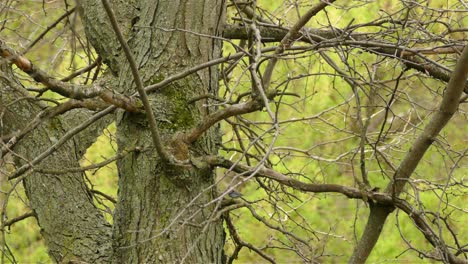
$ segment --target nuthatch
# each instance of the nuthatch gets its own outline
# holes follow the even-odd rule
[[[242,196],[242,194],[234,190],[233,190],[228,193],[229,197],[233,198],[234,199],[238,198]]]

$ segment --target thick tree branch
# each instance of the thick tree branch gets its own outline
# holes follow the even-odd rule
[[[342,30],[336,29],[335,31],[327,30],[315,29],[307,28],[303,28],[301,32],[299,32],[300,36],[295,40],[298,41],[303,42],[311,44],[315,42],[318,42],[329,39],[332,39],[342,32]],[[271,42],[279,42],[289,33],[289,29],[277,25],[261,23],[258,22],[257,28],[259,29],[261,36],[261,40],[266,43]],[[223,37],[230,39],[248,39],[249,35],[249,32],[244,26],[228,24],[230,25],[226,25],[223,31]],[[353,33],[348,36],[355,38],[358,34]],[[245,21],[250,22],[250,19]]]
[[[442,101],[438,111],[433,116],[421,135],[417,139],[401,163],[394,176],[394,181],[387,186],[386,191],[387,192],[397,196],[401,193],[405,184],[419,163],[426,151],[435,140],[438,135],[452,117],[457,110],[459,105],[459,100],[463,92],[463,88],[468,77],[468,46],[466,46],[457,63],[456,67],[448,84]]]
[[[107,89],[96,83],[89,85],[82,85],[72,84],[60,81],[48,75],[43,71],[34,66],[30,60],[9,48],[4,41],[0,40],[0,55],[15,65],[30,76],[36,81],[45,85],[49,89],[65,97],[78,100],[98,97],[102,99],[103,101],[124,109],[130,112],[141,112],[141,111],[135,98],[130,98]]]
[[[342,45],[340,46],[353,46],[364,50],[368,52],[393,58],[398,59],[406,66],[444,82],[449,82],[451,76],[445,70],[433,65],[422,59],[422,55],[441,54],[450,54],[462,52],[463,46],[458,45],[437,47],[419,48],[414,49],[401,46],[386,42],[369,41],[369,34],[361,33],[345,33],[343,29],[326,30],[312,29],[304,28],[296,40],[316,45],[319,43],[324,43],[315,47],[320,48]],[[263,42],[275,42],[280,41],[288,34],[288,29],[275,25],[264,25],[259,27]],[[223,37],[233,39],[248,39],[249,33],[245,29],[245,27],[233,25],[227,25],[223,33]],[[468,94],[468,82],[465,82],[464,92]],[[335,45],[328,43],[336,41]]]
[[[392,197],[391,194],[375,192],[363,192],[359,189],[342,185],[332,184],[319,184],[307,183],[291,178],[272,169],[263,167],[259,169],[230,161],[220,157],[210,156],[204,158],[208,164],[225,168],[238,173],[257,172],[257,177],[264,177],[275,181],[284,185],[303,192],[322,193],[340,193],[351,199],[358,199],[369,202],[370,208],[375,217],[368,220],[372,223],[366,226],[374,232],[381,232],[379,225],[380,221],[385,221],[386,215],[392,212],[395,207],[400,209],[406,213],[413,220],[427,240],[437,249],[442,250],[443,254],[449,257],[452,263],[464,263],[462,259],[458,259],[451,253],[450,253],[446,244],[431,227],[423,213],[417,210],[404,200]],[[367,238],[366,243],[375,243],[371,237]],[[356,262],[363,263],[365,259],[357,259]],[[360,252],[362,255],[366,252]],[[249,208],[253,212],[253,209]]]
[[[212,166],[217,166],[232,170],[233,171],[238,173],[258,171],[256,176],[268,178],[295,189],[306,192],[323,193],[339,193],[344,195],[349,198],[358,199],[362,199],[363,193],[359,189],[335,184],[315,184],[307,183],[297,180],[275,171],[275,170],[263,167],[259,168],[255,168],[228,160],[217,156],[205,156],[205,161]],[[380,201],[387,204],[392,202],[389,197],[387,198],[380,198]],[[378,197],[384,197],[379,195],[378,195]]]
[[[270,93],[266,94],[259,100],[253,99],[247,102],[231,105],[223,109],[221,109],[210,115],[205,117],[197,126],[187,133],[184,137],[184,141],[188,144],[195,142],[200,136],[212,126],[218,122],[227,118],[230,117],[254,112],[259,110],[267,104],[269,100],[272,100],[275,96],[280,95],[284,95],[284,93],[277,91],[271,91]]]

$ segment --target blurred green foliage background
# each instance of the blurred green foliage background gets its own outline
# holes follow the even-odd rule
[[[336,183],[352,186],[354,182],[351,164],[357,165],[358,159],[351,159],[360,139],[352,134],[355,127],[353,116],[355,109],[354,101],[346,101],[353,93],[346,82],[337,76],[322,74],[334,72],[317,53],[280,62],[275,71],[273,84],[301,97],[283,96],[281,105],[270,105],[274,109],[280,107],[278,119],[282,125],[281,134],[275,144],[275,153],[269,158],[277,171],[299,177],[296,173],[307,176],[300,179],[308,182]],[[257,202],[254,207],[260,216],[293,233],[312,244],[315,252],[305,250],[302,254],[330,256],[318,259],[326,263],[343,263],[349,258],[367,220],[368,208],[362,201],[350,200],[339,194],[308,194],[284,188],[289,194],[276,192],[278,204],[267,200],[268,194],[254,182],[243,184],[239,189],[244,195],[244,199]],[[456,188],[444,194],[434,189],[431,182],[444,184],[454,160],[442,147],[432,146],[413,175],[422,201],[426,210],[439,211],[441,195],[447,195],[453,207],[446,208],[458,228],[455,232],[466,242],[468,231],[466,213],[467,198]],[[405,214],[394,213],[384,228],[382,235],[370,258],[369,263],[395,262],[400,263],[428,263],[408,248],[402,236],[418,248],[430,252],[432,248]],[[382,1],[367,3],[363,1],[337,1],[337,5],[351,7],[346,10],[329,8],[313,19],[307,26],[313,28],[321,28],[329,23],[340,28],[375,20],[382,12],[391,13],[403,8],[401,1]],[[70,39],[58,35],[63,29],[63,23],[57,27],[57,34],[48,36],[27,55],[51,74],[62,77],[89,64],[85,56],[76,56],[69,51]],[[295,253],[280,247],[282,243],[287,246],[289,238],[267,227],[252,216],[247,208],[230,212],[242,239],[260,248],[266,245],[276,247],[265,251],[280,263],[302,263]],[[40,234],[40,230],[34,218],[29,218],[11,226],[7,233],[6,240],[18,263],[50,263],[46,248]],[[438,92],[443,91],[445,84],[420,75],[417,80],[410,78],[403,80],[400,86],[408,98],[416,98],[419,103],[434,108],[440,99]],[[115,125],[111,124],[88,150],[82,161],[82,166],[101,162],[114,156],[117,151],[115,139]],[[116,198],[117,194],[117,171],[115,162],[100,169],[86,172],[90,187]],[[467,142],[467,125],[465,116],[458,113],[442,132],[442,139],[451,139],[448,143],[452,152],[465,152]],[[51,4],[45,19],[39,3],[25,2],[29,5],[36,5],[39,10],[28,15],[34,20],[41,18],[37,25],[27,27],[13,20],[9,25],[33,39],[45,27],[63,13]],[[257,5],[291,24],[297,20],[297,13],[286,9],[283,1],[261,0]],[[7,211],[10,218],[29,212],[28,203],[22,187],[18,186],[10,199]],[[398,147],[388,151],[397,165],[419,133],[416,129],[413,134],[398,137],[397,132],[385,141],[399,141]],[[367,155],[369,178],[373,186],[384,188],[389,180],[381,171],[390,169],[376,163],[370,150]],[[377,56],[355,51],[347,60],[355,66],[356,72],[366,73],[366,67],[377,60]],[[382,81],[394,79],[402,66],[396,61],[389,60],[379,66],[376,79]],[[260,134],[270,127],[266,113],[245,114],[245,118],[258,123],[250,129]],[[235,95],[250,90],[250,77],[242,72],[246,69],[237,68],[232,75],[239,82]],[[222,126],[223,142],[226,147],[238,148],[239,144],[230,125],[224,122]],[[255,252],[244,248],[240,253],[237,263],[265,263]],[[113,204],[105,199],[95,200],[109,221],[112,221]],[[400,101],[392,110],[402,116],[411,112],[413,107],[409,102]],[[461,179],[467,175],[466,161],[460,163],[451,177]],[[289,145],[310,153],[336,162],[312,160],[307,155],[288,149]],[[429,6],[436,8],[450,6],[453,1],[430,1]],[[222,149],[220,154],[235,160],[240,155]],[[234,250],[231,238],[227,236],[226,250],[228,254]],[[230,45],[224,44],[224,56],[234,52]],[[58,54],[52,63],[42,65],[40,61],[50,61],[49,54]],[[302,122],[286,123],[289,119],[311,117]],[[310,6],[300,6],[296,11],[301,13],[318,1],[311,1]],[[263,138],[266,145],[274,137],[267,132]],[[421,81],[427,86],[433,87],[434,93],[430,93],[421,85]],[[25,77],[23,84],[27,86],[36,86]],[[227,188],[227,179],[220,182],[220,189]],[[52,99],[61,100],[56,94],[45,94]],[[225,172],[220,169],[217,173],[222,180]],[[312,118],[319,112],[325,112],[320,118]],[[220,95],[227,91],[227,87],[222,85]],[[443,29],[435,26],[431,29],[435,32]],[[466,38],[462,33],[451,37]],[[342,153],[347,153],[343,159],[336,158]],[[418,128],[424,127],[425,122],[420,122]],[[310,75],[303,78],[293,78],[302,75]],[[445,239],[450,240],[450,235],[444,234]],[[421,110],[420,115],[430,115]],[[344,104],[338,108],[332,108],[338,104]],[[390,94],[382,94],[386,99]],[[329,54],[333,58],[339,55]],[[245,136],[245,145],[249,142]],[[317,145],[322,142],[330,143]]]

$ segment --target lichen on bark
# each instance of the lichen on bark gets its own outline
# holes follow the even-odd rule
[[[214,210],[214,205],[205,206],[216,197],[216,191],[211,187],[215,181],[212,169],[189,166],[180,166],[169,169],[154,152],[132,153],[118,161],[119,179],[119,197],[114,216],[114,252],[113,261],[119,263],[178,263],[182,261],[189,263],[221,263],[223,259],[224,231],[221,219],[206,221]],[[124,32],[139,70],[143,84],[152,84],[160,81],[165,77],[220,56],[220,44],[218,40],[200,35],[215,36],[220,34],[224,10],[224,1],[216,0],[152,1],[147,0],[135,2],[115,1],[112,2],[120,27]],[[166,148],[174,148],[181,158],[216,153],[217,129],[211,129],[197,142],[181,152],[174,147],[174,136],[179,133],[183,133],[193,127],[214,108],[205,106],[203,101],[189,104],[189,100],[202,94],[211,93],[216,96],[218,83],[216,66],[186,77],[150,95],[150,99],[160,131],[161,137]],[[123,149],[134,143],[151,147],[152,142],[145,114],[118,113],[117,123],[117,140],[119,148]],[[118,91],[124,94],[133,94],[135,89],[125,56],[112,56],[116,54],[101,55],[117,60],[118,70],[115,74]],[[103,44],[98,37],[109,35],[107,27],[99,28],[100,33],[93,36],[93,42],[108,46],[95,49],[99,52],[112,52],[116,50],[115,43]],[[82,0],[82,13],[85,22],[99,21],[95,16],[101,12],[89,11],[91,0]],[[87,35],[97,28],[88,27]]]

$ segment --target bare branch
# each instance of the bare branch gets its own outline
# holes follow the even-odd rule
[[[358,189],[350,187],[334,184],[313,184],[305,183],[301,181],[297,180],[279,173],[274,170],[264,167],[257,169],[244,165],[240,164],[236,164],[229,160],[224,159],[220,157],[206,156],[205,161],[209,164],[213,166],[217,166],[229,169],[239,173],[246,172],[250,172],[257,171],[257,176],[268,178],[298,190],[306,192],[323,193],[323,192],[338,193],[342,194],[349,198],[362,199],[363,193]],[[387,199],[381,201],[387,203],[390,201]]]
[[[127,43],[124,39],[122,34],[119,28],[114,14],[107,0],[102,0],[103,5],[106,12],[109,17],[112,27],[123,49],[130,66],[131,71],[135,82],[138,93],[143,103],[145,111],[148,116],[148,120],[151,130],[153,142],[157,151],[159,155],[163,161],[168,162],[171,160],[169,155],[164,148],[159,132],[159,131],[153,111],[147,95],[143,87],[142,81],[139,75],[137,67],[132,55],[129,47]]]
[[[227,226],[228,229],[230,234],[235,242],[240,247],[239,250],[243,247],[246,247],[252,250],[258,254],[263,258],[269,262],[272,263],[276,263],[274,259],[267,255],[261,250],[251,244],[246,242],[241,239],[237,232],[235,227],[230,218],[228,214],[225,218]],[[238,254],[232,254],[234,258]],[[232,262],[232,258],[230,261]]]
[[[93,193],[101,196],[105,198],[111,202],[115,204],[117,203],[117,200],[109,195],[106,194],[100,191],[93,189],[91,190],[89,190]]]
[[[47,27],[41,34],[26,47],[22,53],[23,54],[25,54],[41,40],[49,31],[57,26],[61,21],[69,16],[75,12],[76,8],[77,7],[74,7],[70,9],[61,16],[54,22]]]
[[[321,2],[315,6],[310,9],[304,16],[302,16],[283,38],[280,43],[277,47],[275,51],[275,55],[270,59],[267,65],[263,75],[263,84],[267,92],[271,81],[271,77],[275,66],[278,60],[276,56],[284,52],[286,48],[290,47],[295,40],[301,36],[299,32],[311,18],[321,11],[330,4],[337,0],[330,0],[325,2]]]
[[[17,54],[16,52],[9,48],[3,40],[0,40],[0,55],[4,58],[13,63],[20,69],[32,77],[34,80],[43,84],[49,89],[65,97],[73,99],[82,99],[99,97],[106,102],[122,108],[130,112],[142,112],[135,100],[119,94],[113,91],[105,89],[103,87],[96,83],[89,85],[81,85],[66,83],[55,79],[33,65],[32,62],[25,57]]]
[[[73,73],[66,77],[61,79],[62,82],[66,82],[82,74],[90,71],[96,67],[101,64],[102,59],[98,56],[94,62],[83,68]]]
[[[216,112],[208,116],[198,125],[188,133],[185,137],[184,141],[190,144],[194,142],[206,131],[212,126],[218,122],[226,118],[233,116],[249,113],[256,111],[262,107],[262,104],[256,101],[249,101],[245,103],[241,103],[229,106],[227,108],[219,110]]]
[[[21,221],[30,217],[34,217],[35,216],[34,212],[29,212],[14,218],[10,220],[3,222],[3,226],[0,227],[0,230],[4,229],[5,227],[9,227],[16,223]]]
[[[371,42],[367,33],[349,33],[344,34],[344,30],[340,29],[333,30],[335,31],[314,29],[304,29],[302,33],[298,32],[297,40],[312,44],[333,41],[333,40],[340,41],[340,45],[349,45],[361,48],[367,52],[373,53],[398,59],[409,68],[413,69],[445,82],[450,81],[450,74],[436,66],[429,64],[422,59],[421,55],[444,54],[450,54],[462,52],[463,46],[459,45],[451,46],[441,46],[421,48],[415,48],[399,47],[392,44],[388,45],[387,41],[377,42],[373,38]],[[285,28],[275,25],[265,25],[259,27],[263,42],[275,42],[283,40],[289,31]],[[222,35],[227,38],[238,39],[248,39],[248,34],[242,26],[228,25]],[[464,92],[468,94],[468,80],[465,85]],[[350,40],[357,40],[358,42],[349,41]],[[325,47],[329,44],[323,46],[319,45],[319,47]],[[416,57],[415,55],[420,55],[420,58]],[[340,39],[343,38],[347,41]]]
[[[463,50],[448,84],[441,104],[438,111],[434,115],[429,123],[413,144],[393,176],[393,181],[388,184],[385,191],[394,197],[398,197],[401,193],[406,183],[418,165],[423,156],[434,141],[439,133],[444,127],[458,108],[460,98],[468,76],[468,45]],[[375,210],[371,210],[364,234],[355,249],[353,255],[350,260],[350,263],[360,263],[366,260],[377,241],[386,219],[391,211],[385,208],[376,207]],[[452,263],[457,263],[451,260]]]
[[[419,163],[425,153],[440,132],[451,118],[458,108],[460,98],[463,92],[464,86],[468,77],[468,46],[466,46],[458,61],[454,71],[447,86],[442,102],[438,110],[431,119],[430,123],[427,125],[422,133],[414,143],[397,170],[393,178],[395,180],[386,187],[386,192],[390,193],[395,196],[398,196],[402,191],[407,179],[409,178]]]
[[[62,145],[75,135],[77,134],[101,118],[112,112],[116,109],[114,106],[111,106],[99,112],[82,124],[79,125],[65,133],[62,138],[59,139],[55,144],[51,145],[48,149],[43,152],[30,162],[17,169],[16,171],[9,175],[8,179],[11,180],[19,177],[30,169],[35,165],[42,161],[48,156],[53,153]]]

